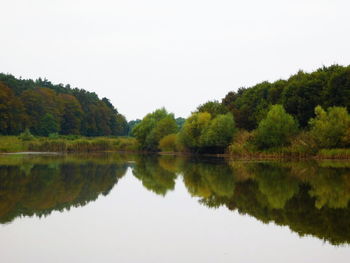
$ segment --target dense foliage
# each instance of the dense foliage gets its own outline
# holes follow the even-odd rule
[[[11,75],[0,74],[0,134],[5,135],[11,135],[18,134],[28,127],[34,135],[46,136],[51,133],[70,134],[89,136],[126,135],[128,131],[128,126],[125,117],[119,113],[109,101],[105,98],[101,99],[94,93],[80,89],[61,84],[55,85],[46,80],[39,79],[35,81],[31,80],[18,79]]]
[[[184,122],[179,128],[179,133],[174,133],[174,129],[162,133],[163,137],[159,136],[156,141],[146,143],[152,147],[144,145],[143,149],[160,149],[164,151],[181,151],[199,153],[229,153],[242,156],[256,156],[263,151],[279,153],[284,156],[303,156],[314,155],[326,148],[345,148],[350,146],[350,117],[347,110],[350,105],[350,67],[345,67],[335,65],[328,67],[323,67],[312,73],[307,73],[300,71],[286,80],[279,80],[273,83],[263,82],[249,88],[242,88],[235,92],[228,93],[221,103],[217,101],[209,101],[199,106]],[[142,142],[146,141],[145,136],[151,134],[156,121],[146,121],[150,116],[146,115],[145,122],[153,123],[147,130],[146,124],[138,126],[146,128],[141,133],[144,137],[140,136],[140,132],[136,128],[137,139]]]
[[[188,149],[194,152],[201,152],[218,153],[223,152],[232,139],[235,131],[235,125],[233,117],[231,113],[225,114],[217,114],[213,119],[211,114],[207,112],[198,112],[192,114],[186,121],[183,128],[179,134],[179,139],[184,146]]]
[[[173,114],[168,113],[164,108],[156,110],[152,113],[146,115],[142,120],[142,121],[135,125],[131,133],[136,137],[140,144],[142,150],[155,151],[159,150],[159,142],[163,137],[172,133],[177,132],[178,127]]]
[[[321,68],[311,73],[307,73],[300,71],[286,80],[279,80],[272,83],[266,81],[249,88],[240,88],[237,92],[233,91],[228,93],[222,102],[234,116],[238,128],[249,130],[255,129],[266,114],[270,105],[281,104],[289,114],[294,116],[302,128],[307,127],[309,119],[315,116],[314,111],[315,107],[319,105],[325,108],[333,106],[341,106],[349,109],[350,105],[350,66],[345,67],[337,65],[331,65],[333,66]]]
[[[346,147],[350,146],[350,117],[345,107],[331,107],[326,111],[319,106],[316,106],[315,111],[316,117],[310,120],[311,132],[317,143],[322,147],[327,148]]]
[[[275,147],[284,146],[288,145],[289,142],[293,135],[297,133],[298,126],[296,122],[293,117],[289,114],[285,112],[283,106],[279,105],[274,105],[267,114],[266,118],[260,122],[256,131],[255,142],[257,146],[261,149]]]
[[[350,116],[348,112],[350,105],[350,67],[333,65],[321,68],[311,73],[300,71],[286,80],[279,80],[272,83],[263,82],[249,88],[241,88],[236,92],[229,92],[222,101],[209,101],[199,106],[187,119],[177,118],[163,108],[148,114],[141,120],[133,120],[128,123],[124,116],[120,114],[106,98],[100,99],[95,94],[60,84],[54,85],[46,80],[27,80],[17,79],[10,75],[0,74],[0,135],[18,134],[28,128],[33,135],[50,136],[76,134],[88,136],[115,135],[126,135],[135,137],[140,151],[161,151],[203,153],[228,153],[242,157],[264,157],[264,155],[273,153],[288,157],[303,157],[314,156],[322,151],[322,156],[327,155],[326,149],[342,148],[343,151],[350,146]],[[347,152],[330,153],[334,156],[348,156]],[[22,137],[30,137],[28,130]]]

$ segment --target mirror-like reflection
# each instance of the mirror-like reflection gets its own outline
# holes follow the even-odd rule
[[[82,206],[96,199],[100,194],[107,195],[113,187],[125,173],[128,165],[124,160],[113,159],[107,156],[97,158],[84,156],[8,156],[0,158],[0,223],[6,223],[10,222],[17,217],[37,215],[38,217],[48,215],[54,210],[62,211],[67,210],[71,207]]]
[[[132,173],[146,189],[162,197],[175,189],[177,179],[182,180],[191,196],[198,198],[200,203],[210,208],[226,207],[230,210],[251,216],[265,223],[271,222],[288,227],[301,236],[310,235],[335,245],[350,243],[350,210],[349,206],[350,192],[350,164],[346,162],[315,161],[309,162],[239,162],[216,158],[198,158],[167,156],[146,156],[138,155],[97,154],[93,155],[52,155],[48,156],[32,155],[0,155],[0,223],[10,223],[16,218],[24,216],[47,216],[53,211],[67,211],[72,207],[83,206],[95,200],[101,195],[108,195],[111,190],[125,174],[128,168],[132,169]]]

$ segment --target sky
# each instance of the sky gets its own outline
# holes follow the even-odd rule
[[[95,92],[101,97],[107,97],[128,120],[139,118],[163,106],[178,117],[187,117],[199,105],[209,100],[220,100],[230,91],[236,90],[240,87],[248,87],[263,81],[274,81],[281,78],[286,78],[300,70],[309,72],[330,64],[350,65],[350,59],[350,2],[345,0],[247,0],[243,1],[225,0],[179,0],[175,1],[155,0],[101,0],[97,1],[83,0],[3,0],[1,4],[0,72],[33,79],[46,78],[54,83],[61,83]]]

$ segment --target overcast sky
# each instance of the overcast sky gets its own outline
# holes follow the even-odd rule
[[[128,120],[142,117],[157,108],[164,106],[176,115],[186,117],[199,105],[209,100],[221,99],[230,91],[266,80],[271,81],[288,77],[301,69],[309,71],[336,63],[343,65],[350,65],[350,2],[339,0],[253,0],[238,1],[230,0],[178,0],[174,1],[158,0],[101,0],[97,1],[81,0],[2,0],[1,5],[0,26],[0,71],[25,78],[46,78],[55,83],[63,83],[95,92],[101,97],[107,97]]]

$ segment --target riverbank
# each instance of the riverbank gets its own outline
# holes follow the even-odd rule
[[[115,138],[103,137],[85,137],[69,136],[58,138],[37,137],[30,140],[23,140],[19,137],[15,136],[0,136],[0,153],[44,152],[47,153],[80,153],[103,152],[124,152],[145,153],[144,151],[140,151],[138,143],[135,138],[127,137],[119,137]],[[292,159],[296,160],[315,159],[321,159],[350,160],[350,149],[322,149],[316,152],[293,152],[283,149],[276,149],[272,151],[256,151],[236,153],[212,154],[198,154],[186,152],[163,152],[155,153],[163,155],[214,156],[228,158],[236,160],[265,160]]]
[[[24,140],[16,136],[0,136],[0,153],[30,152],[95,152],[118,151],[123,151],[134,152],[138,150],[138,144],[136,139],[127,137],[119,137],[115,138],[103,137],[89,137],[67,136],[63,136],[58,138],[38,137],[28,140]]]

